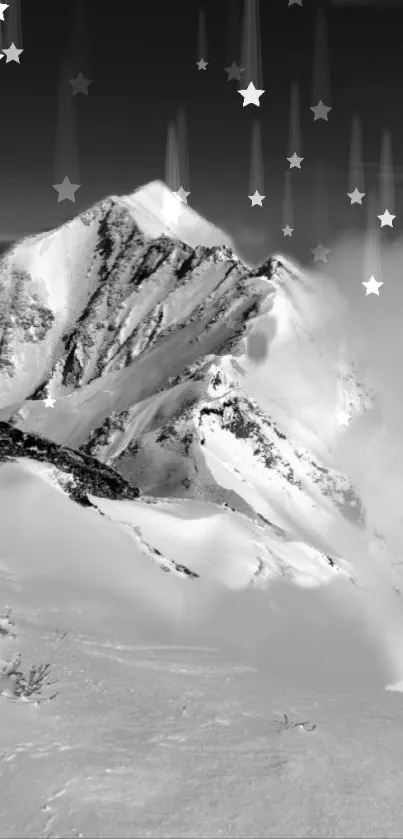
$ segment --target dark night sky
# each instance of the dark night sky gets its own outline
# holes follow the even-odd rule
[[[276,248],[313,247],[318,241],[314,228],[314,171],[320,161],[326,170],[330,215],[330,234],[363,223],[365,209],[350,205],[346,195],[352,115],[358,113],[362,117],[366,189],[377,182],[382,129],[391,129],[396,173],[400,172],[403,125],[402,113],[403,63],[401,40],[403,29],[403,5],[381,0],[379,5],[349,2],[326,3],[329,36],[331,111],[328,122],[314,122],[310,109],[316,1],[303,0],[304,6],[288,7],[287,0],[261,0],[261,40],[264,94],[260,108],[244,107],[235,82],[228,82],[223,68],[241,57],[229,35],[229,22],[235,7],[242,11],[242,0],[204,0],[210,64],[206,73],[196,70],[199,3],[195,0],[77,0],[87,7],[86,59],[74,68],[93,80],[89,96],[74,96],[78,130],[79,189],[75,202],[58,204],[54,184],[58,89],[66,50],[74,65],[72,42],[74,4],[63,0],[22,0],[23,52],[20,63],[0,63],[0,87],[2,104],[0,206],[0,228],[4,237],[54,225],[109,193],[128,193],[150,180],[164,178],[167,126],[182,105],[187,119],[191,206],[235,235],[243,255],[261,257]],[[293,240],[283,240],[283,189],[288,139],[290,83],[300,83],[304,170],[292,170],[296,232]],[[251,207],[248,201],[252,121],[258,117],[262,127],[266,201],[262,207]],[[396,174],[396,212],[399,217],[399,178]]]

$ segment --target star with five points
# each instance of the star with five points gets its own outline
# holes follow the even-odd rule
[[[286,158],[287,160],[290,164],[290,169],[293,168],[297,168],[301,169],[301,164],[304,159],[303,157],[299,157],[295,151],[291,156]]]
[[[256,189],[253,195],[249,195],[248,197],[251,201],[251,206],[263,206],[262,203],[266,196],[259,193]]]
[[[358,204],[362,205],[362,198],[367,194],[363,192],[361,193],[357,187],[355,187],[355,188],[351,193],[347,193],[347,194],[350,199],[351,205],[354,204]]]
[[[181,185],[180,188],[175,192],[173,192],[173,195],[179,199],[182,202],[187,204],[187,198],[190,194],[190,192],[185,191],[183,187]]]
[[[384,213],[377,216],[380,219],[381,223],[381,227],[388,226],[393,227],[393,221],[396,217],[397,216],[392,214],[388,211],[390,210],[385,209]]]
[[[295,229],[290,227],[289,225],[286,225],[282,230],[284,237],[292,237],[292,235]]]
[[[0,3],[0,20],[3,21],[4,21],[4,12],[8,7],[9,9],[9,4],[6,4]]]
[[[3,49],[3,52],[6,56],[6,63],[13,61],[20,63],[19,57],[23,51],[22,49],[18,49],[13,42],[8,49]]]
[[[238,66],[234,60],[232,65],[226,68],[225,67],[225,71],[228,75],[227,82],[234,79],[240,81],[241,81],[241,75],[246,69]]]
[[[328,121],[328,114],[332,107],[325,105],[321,99],[320,99],[317,105],[310,108],[314,115],[314,121],[321,119]]]
[[[371,294],[375,294],[379,296],[379,288],[385,283],[381,282],[377,282],[373,274],[368,281],[361,283],[366,289],[366,296]]]
[[[328,263],[327,257],[330,251],[330,248],[323,248],[322,244],[318,244],[315,248],[311,249],[311,253],[312,253],[314,258],[314,262],[321,261],[325,263]]]
[[[238,92],[244,99],[243,104],[243,108],[250,104],[260,107],[260,103],[259,98],[263,95],[265,91],[260,89],[257,89],[253,83],[254,82],[250,82],[247,88],[243,90],[239,90]]]
[[[209,62],[206,62],[202,57],[200,60],[196,62],[197,64],[198,70],[206,70]]]
[[[50,396],[47,396],[43,401],[47,409],[48,408],[53,408],[56,400]]]
[[[88,88],[93,82],[93,80],[85,78],[81,71],[80,71],[75,79],[69,79],[69,83],[72,85],[73,91],[73,95],[81,93],[88,96]]]
[[[70,183],[71,182],[67,175],[66,175],[63,181],[59,184],[54,184],[53,187],[58,193],[58,203],[64,200],[69,200],[75,203],[75,193],[82,185]]]
[[[340,411],[336,416],[337,421],[339,426],[348,426],[350,421],[350,417],[348,413],[344,411]]]

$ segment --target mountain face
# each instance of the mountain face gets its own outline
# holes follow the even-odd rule
[[[360,502],[347,477],[335,469],[331,459],[337,412],[359,413],[371,406],[371,397],[336,340],[329,341],[329,324],[344,316],[344,301],[282,257],[273,257],[258,268],[248,268],[233,252],[230,240],[156,181],[130,196],[107,198],[55,231],[24,239],[7,252],[0,263],[0,437],[2,461],[35,461],[53,466],[46,476],[71,498],[121,523],[116,505],[104,512],[102,499],[133,502],[126,526],[141,542],[143,553],[161,558],[163,552],[142,537],[134,508],[141,498],[150,506],[186,499],[186,503],[213,505],[224,514],[230,531],[237,521],[246,520],[270,539],[241,576],[245,585],[277,558],[279,570],[296,551],[309,565],[312,580],[312,557],[317,557],[317,580],[321,579],[320,564],[337,571],[344,563],[326,537],[329,522],[347,522],[360,528],[363,515]],[[171,557],[159,563],[166,569],[192,576],[204,575],[202,566],[195,571]]]
[[[230,350],[244,330],[246,322],[262,307],[271,290],[268,282],[247,269],[226,246],[193,248],[181,241],[162,235],[155,240],[144,235],[126,201],[111,197],[53,233],[25,240],[14,248],[3,260],[0,273],[0,297],[2,313],[0,356],[0,408],[13,408],[26,399],[39,399],[46,393],[66,397],[86,387],[86,397],[99,391],[101,376],[104,390],[117,399],[116,389],[133,363],[137,365],[136,377],[132,366],[127,387],[127,398],[113,403],[114,409],[122,409],[161,390],[170,381],[179,381],[190,367],[193,375],[203,364],[206,356]],[[104,400],[104,419],[110,414],[110,400]],[[73,433],[70,442],[79,443]]]

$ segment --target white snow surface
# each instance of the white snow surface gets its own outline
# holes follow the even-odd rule
[[[333,580],[338,572],[347,577],[352,578],[343,568],[333,571],[322,554],[301,542],[280,538],[275,531],[254,525],[247,517],[205,502],[161,500],[152,504],[144,500],[137,502],[117,502],[88,496],[96,507],[116,522],[122,522],[139,528],[143,536],[165,555],[201,574],[203,578],[217,580],[232,591],[247,587],[251,581],[258,587],[266,587],[269,581],[283,576],[303,587],[315,587]]]
[[[0,739],[2,837],[93,837],[97,839],[149,837],[298,837],[398,837],[400,833],[402,707],[400,694],[383,690],[385,671],[362,629],[363,594],[339,577],[339,602],[353,598],[351,614],[336,607],[326,588],[305,591],[283,580],[268,591],[250,590],[225,592],[210,579],[205,588],[161,571],[140,554],[130,536],[110,521],[69,501],[37,468],[18,465],[0,467],[0,593],[4,608],[1,627],[13,631],[0,636],[1,655],[5,663],[22,654],[22,669],[48,662],[53,683],[33,699],[56,697],[39,705],[13,700],[7,675],[2,680]],[[177,526],[184,523],[184,541],[191,544],[193,527],[214,512],[201,505],[190,514],[189,505],[142,501],[134,520],[150,534],[156,521],[166,520],[160,543],[174,548],[179,540]],[[132,516],[126,505],[96,501],[125,521]]]

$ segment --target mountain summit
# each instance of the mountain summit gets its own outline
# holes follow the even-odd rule
[[[202,246],[207,247],[214,247],[225,246],[233,248],[232,240],[226,233],[208,222],[174,193],[162,181],[154,181],[139,189],[130,195],[113,199],[127,207],[134,220],[145,235],[154,238],[164,235],[177,239],[192,247]]]

